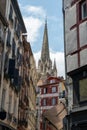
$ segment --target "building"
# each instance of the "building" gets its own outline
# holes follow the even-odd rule
[[[30,44],[31,43],[27,42],[27,38],[26,37],[28,36],[23,36],[23,55],[22,59],[23,57],[22,67],[20,68],[22,71],[22,75],[21,73],[22,79],[22,84],[21,89],[19,95],[19,104],[18,119],[18,130],[35,130],[36,126],[36,89],[37,77],[36,66],[35,62],[31,48]]]
[[[57,73],[56,62],[54,59],[54,63],[52,66],[52,62],[50,58],[49,50],[48,33],[47,25],[47,21],[46,20],[45,24],[43,40],[41,55],[41,57],[38,63],[38,72],[39,80],[37,85],[38,87],[38,91],[36,104],[37,106],[37,129],[40,130],[44,129],[43,124],[43,116],[42,116],[44,112],[44,111],[49,109],[50,110],[53,106],[57,105],[60,101],[63,101],[65,104],[65,92],[64,79],[61,77],[57,77]],[[51,129],[48,124],[47,130],[48,129]]]
[[[86,61],[87,53],[87,31],[87,0],[63,0],[63,7],[64,25],[64,36],[65,54],[66,75],[67,79],[68,91],[69,98],[68,103],[68,114],[66,117],[66,129],[69,130],[78,130],[76,129],[85,130],[87,129],[87,90],[86,83],[87,85],[87,59]],[[70,103],[71,101],[71,105],[70,107]],[[71,92],[71,97],[70,95]]]
[[[21,76],[21,69],[20,71],[21,65],[21,60],[20,58],[22,54],[21,53],[22,42],[21,35],[22,33],[26,33],[26,29],[21,15],[17,0],[13,1],[14,0],[0,0],[0,115],[4,119],[0,118],[0,129],[3,130],[15,130],[17,129],[18,121],[18,111],[19,97],[19,93],[21,86],[20,82]],[[3,50],[2,48],[3,46]],[[4,53],[1,53],[2,52]]]
[[[53,77],[49,76],[41,86],[39,86],[40,90],[40,96],[38,97],[40,101],[40,113],[41,111],[40,116],[41,117],[40,124],[40,130],[44,128],[43,123],[43,113],[48,110],[49,110],[60,103],[61,102],[63,102],[65,105],[65,91],[64,80],[62,78],[58,77]],[[47,129],[51,130],[49,123],[48,124]]]

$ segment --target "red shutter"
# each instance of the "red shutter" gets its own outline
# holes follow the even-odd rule
[[[56,97],[56,104],[58,104],[58,97]]]
[[[49,100],[49,105],[52,106],[52,96]]]
[[[43,99],[41,99],[41,106],[43,106]]]
[[[43,94],[43,88],[41,88],[41,94]]]
[[[52,93],[52,86],[50,86],[49,89],[49,93]]]
[[[56,87],[56,92],[58,92],[58,84]]]

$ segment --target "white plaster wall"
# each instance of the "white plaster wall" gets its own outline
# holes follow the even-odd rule
[[[70,27],[76,24],[76,5],[72,6],[69,10],[70,14],[69,20],[70,18]]]
[[[71,2],[71,0],[63,0],[64,4],[64,9],[65,9],[70,6]]]
[[[70,54],[70,53],[75,51],[76,49],[77,51],[77,31],[78,30],[74,29],[73,30],[68,33],[67,32],[66,39],[66,55]]]
[[[69,9],[66,9],[65,12],[65,36],[68,32],[69,34],[70,28],[70,24],[71,26],[70,21],[70,13]]]
[[[71,27],[76,24],[76,5],[75,5],[71,7],[66,9],[65,12],[65,31],[66,33],[69,32]]]
[[[81,47],[87,44],[87,21],[85,23],[84,21],[81,25],[80,23],[80,45]]]
[[[67,72],[69,72],[78,68],[78,64],[77,61],[78,63],[77,54],[73,54],[75,55],[70,56],[72,55],[68,55],[66,59],[67,61]]]
[[[83,66],[87,64],[87,49],[85,49],[81,51],[80,54],[80,66]]]

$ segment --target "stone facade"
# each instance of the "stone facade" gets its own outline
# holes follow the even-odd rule
[[[36,114],[35,116],[36,112],[36,87],[37,77],[36,66],[32,51],[30,45],[30,43],[26,41],[26,36],[23,36],[23,51],[22,49],[23,58],[22,67],[20,68],[22,72],[21,77],[22,75],[22,84],[19,96],[19,109],[18,114],[19,112],[18,117],[18,130],[24,130],[22,129],[31,130],[35,130],[36,124]]]

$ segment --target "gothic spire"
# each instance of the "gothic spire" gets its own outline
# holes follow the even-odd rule
[[[54,58],[54,64],[53,69],[56,70],[56,62]]]
[[[54,72],[56,77],[57,75],[57,71],[56,62],[54,58],[54,61],[53,70],[53,74]]]
[[[43,42],[41,56],[42,61],[46,62],[45,61],[50,59],[49,54],[49,49],[48,36],[47,24],[47,20],[46,18],[44,31]]]

